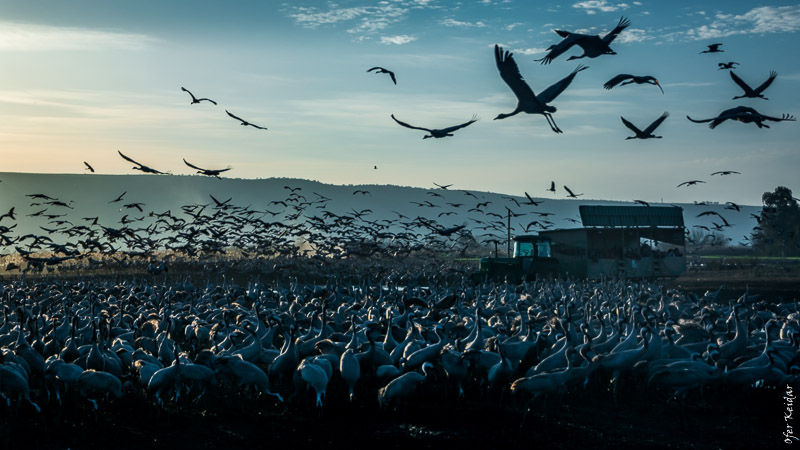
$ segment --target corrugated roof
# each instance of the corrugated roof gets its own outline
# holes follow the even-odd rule
[[[681,227],[685,226],[681,207],[641,206],[614,206],[580,205],[579,210],[583,226],[590,227]]]

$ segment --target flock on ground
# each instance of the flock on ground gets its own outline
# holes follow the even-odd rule
[[[0,336],[0,393],[5,400],[0,409],[31,412],[51,409],[104,409],[123,395],[144,399],[159,407],[210,408],[218,398],[261,399],[261,407],[318,408],[324,413],[326,404],[357,404],[401,410],[413,401],[465,402],[497,402],[526,411],[571,392],[617,401],[622,396],[701,404],[708,392],[734,397],[748,390],[797,382],[798,367],[797,335],[800,325],[797,304],[745,293],[738,298],[721,297],[720,290],[700,295],[665,289],[651,282],[544,280],[514,284],[413,283],[394,270],[369,283],[313,285],[286,281],[269,285],[251,282],[246,289],[232,284],[209,284],[200,288],[187,281],[152,285],[142,281],[61,281],[32,285],[11,282],[0,286],[4,307]]]

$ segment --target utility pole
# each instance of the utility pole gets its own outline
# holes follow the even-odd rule
[[[511,217],[511,213],[510,209],[507,208],[507,257],[511,257],[511,223],[510,225]]]

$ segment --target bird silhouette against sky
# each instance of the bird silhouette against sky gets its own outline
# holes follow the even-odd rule
[[[388,74],[395,85],[397,84],[396,77],[394,72],[386,69],[385,68],[376,66],[371,68],[367,70],[367,72],[371,72],[375,71],[376,74]]]
[[[251,123],[233,114],[226,110],[227,115],[239,121],[240,121],[240,125],[245,126],[251,126],[258,129],[267,130],[267,128]]]
[[[627,74],[620,74],[607,81],[603,86],[604,88],[609,90],[618,85],[623,86],[634,83],[637,84],[647,84],[656,85],[661,90],[662,94],[664,93],[663,89],[658,80],[652,76],[638,76]]]
[[[194,165],[183,159],[184,163],[188,166],[192,168],[197,170],[197,173],[208,176],[215,177],[219,179],[219,175],[224,172],[233,169],[230,167],[223,169],[204,169]]]
[[[601,38],[599,35],[587,35],[561,30],[553,30],[558,34],[564,38],[560,43],[550,46],[547,50],[550,52],[544,57],[534,61],[539,61],[543,64],[548,64],[575,45],[580,46],[583,50],[583,54],[579,56],[571,56],[566,60],[572,60],[586,57],[593,58],[607,54],[614,55],[617,53],[611,49],[609,45],[624,29],[630,25],[630,21],[623,16],[614,29]]]
[[[453,136],[452,132],[465,127],[477,121],[478,120],[477,116],[473,115],[472,119],[464,123],[446,128],[440,129],[432,129],[414,126],[399,120],[392,114],[391,118],[400,125],[407,128],[426,131],[430,134],[423,136],[423,139],[432,138],[443,138],[449,136]]]
[[[722,112],[716,117],[701,120],[693,119],[687,115],[687,119],[695,123],[704,123],[709,122],[709,128],[713,129],[728,119],[745,123],[754,123],[760,128],[770,128],[768,125],[762,122],[769,121],[777,122],[782,121],[795,121],[794,116],[787,114],[783,114],[780,118],[776,117],[768,116],[762,114],[750,107],[740,106],[729,109]]]
[[[199,98],[199,99],[194,96],[192,92],[191,92],[187,89],[181,86],[181,90],[188,93],[191,96],[192,100],[191,104],[198,104],[203,101],[207,101],[215,105],[217,105],[217,103],[213,100],[206,98]]]
[[[514,93],[518,101],[516,108],[511,113],[498,115],[494,120],[503,119],[524,112],[530,114],[540,114],[544,115],[553,131],[557,133],[564,132],[555,124],[552,114],[558,109],[547,104],[553,100],[569,86],[577,73],[589,67],[580,65],[570,74],[547,88],[537,96],[523,78],[511,52],[505,51],[495,44],[495,61],[502,78]]]
[[[144,173],[159,174],[167,174],[164,172],[162,172],[139,163],[123,154],[118,150],[119,155],[124,159],[137,165],[132,168],[135,170],[139,170]]]
[[[635,136],[626,137],[626,140],[631,139],[637,139],[662,138],[662,136],[656,136],[652,134],[659,125],[669,116],[669,112],[664,112],[661,116],[651,123],[648,127],[643,130],[638,129],[637,127],[623,117],[621,115],[621,120],[625,126],[635,133]]]
[[[720,46],[724,44],[721,43],[717,43],[713,44],[707,45],[708,49],[701,52],[698,54],[709,53],[715,53],[724,52],[724,50],[719,49]]]
[[[745,91],[743,95],[733,97],[733,99],[746,98],[760,98],[765,100],[769,99],[763,96],[763,91],[769,87],[777,76],[777,72],[771,71],[767,80],[757,87],[753,89],[731,70],[730,75],[733,81]]]

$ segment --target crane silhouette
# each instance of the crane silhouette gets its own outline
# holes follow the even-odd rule
[[[191,104],[198,104],[203,101],[207,101],[215,105],[217,105],[218,104],[214,101],[210,99],[206,98],[199,98],[199,99],[194,96],[194,94],[184,87],[181,87],[181,90],[188,93],[191,96],[192,100]]]
[[[446,128],[440,129],[432,129],[414,126],[396,119],[392,113],[391,118],[400,125],[407,128],[426,131],[430,134],[423,136],[423,139],[432,138],[443,138],[449,136],[453,136],[452,132],[465,127],[477,121],[478,120],[477,116],[473,115],[472,119],[464,123]]]
[[[777,72],[771,70],[768,79],[761,84],[757,88],[753,89],[731,70],[730,75],[733,81],[745,91],[743,95],[733,97],[733,99],[744,98],[760,98],[768,101],[768,98],[764,97],[762,93],[769,87],[777,76]]]
[[[543,91],[537,96],[523,78],[511,52],[502,50],[499,46],[495,44],[495,58],[498,69],[502,78],[514,93],[518,100],[515,110],[507,114],[499,114],[494,120],[502,119],[524,112],[530,114],[540,114],[544,115],[553,131],[557,133],[562,133],[552,118],[552,113],[556,112],[556,108],[546,104],[553,100],[568,87],[577,73],[589,67],[580,65],[571,73]]]
[[[687,115],[687,119],[696,123],[704,123],[709,122],[709,128],[714,129],[720,124],[729,119],[745,123],[754,123],[760,128],[771,128],[763,121],[795,121],[794,116],[787,114],[783,114],[781,118],[763,115],[751,107],[741,106],[729,109],[722,112],[716,117],[701,120],[693,119]]]
[[[627,74],[620,74],[607,81],[603,86],[604,88],[609,90],[618,85],[622,86],[634,83],[637,84],[649,84],[658,86],[662,93],[664,93],[663,89],[658,80],[652,76],[638,76]]]
[[[705,181],[699,180],[689,180],[691,181],[687,181],[683,182],[676,186],[676,187],[687,186],[687,187],[690,186],[695,185],[699,183],[706,183]]]
[[[144,173],[159,174],[167,174],[139,163],[123,154],[118,150],[119,155],[124,159],[128,161],[137,165],[132,168],[135,170],[139,170]]]
[[[723,170],[725,171],[718,171],[710,174],[713,176],[714,175],[723,175],[740,174],[740,172],[728,170]]]
[[[251,126],[258,129],[267,130],[267,128],[266,127],[262,127],[249,122],[231,113],[227,110],[226,111],[227,115],[241,122],[240,125],[245,126]]]
[[[371,68],[366,71],[369,72],[375,71],[376,74],[382,74],[384,73],[389,75],[395,85],[397,84],[395,74],[394,72],[386,69],[382,67],[377,66]]]
[[[583,50],[583,54],[579,56],[570,56],[568,60],[578,59],[586,57],[593,58],[606,54],[614,55],[617,53],[608,46],[615,39],[620,32],[630,25],[630,21],[623,16],[614,29],[601,38],[599,35],[588,35],[559,30],[553,30],[558,34],[564,38],[560,43],[550,46],[547,50],[550,52],[544,57],[534,61],[541,61],[542,64],[548,64],[575,45],[580,46]]]
[[[578,196],[585,195],[583,194],[574,194],[572,190],[565,185],[564,184],[564,188],[568,193],[568,197],[571,198],[577,198]]]
[[[95,170],[88,162],[84,161],[84,164],[86,168],[85,170],[89,170],[91,173],[95,173]]]
[[[640,130],[634,125],[623,117],[621,115],[621,120],[625,126],[635,133],[635,136],[626,137],[626,140],[631,139],[635,139],[662,138],[662,136],[656,136],[652,134],[655,129],[669,116],[669,113],[665,111],[661,116],[651,123],[648,127],[643,130]]]
[[[708,49],[701,52],[698,54],[709,53],[713,53],[724,52],[724,50],[720,50],[719,47],[723,44],[721,43],[717,43],[713,44],[707,45]]]
[[[735,62],[728,62],[726,63],[718,63],[718,70],[729,69],[733,69],[735,65],[739,65],[741,63]]]
[[[230,167],[223,169],[204,169],[194,165],[190,163],[183,159],[184,163],[188,166],[192,168],[197,170],[197,173],[204,175],[215,177],[219,179],[219,175],[223,172],[233,169]]]

